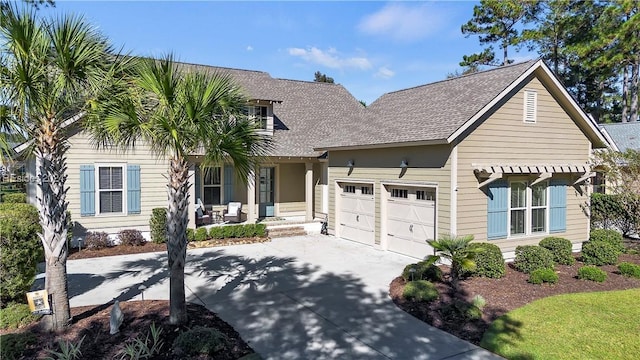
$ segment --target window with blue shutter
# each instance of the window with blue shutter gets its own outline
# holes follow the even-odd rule
[[[224,204],[228,204],[230,201],[234,201],[233,197],[234,195],[233,182],[234,174],[233,167],[229,165],[225,165],[224,170]]]
[[[564,180],[552,180],[550,183],[550,219],[549,232],[562,232],[566,231],[566,218],[567,182]]]
[[[140,214],[141,210],[141,192],[140,169],[140,165],[127,165],[127,214]]]
[[[507,238],[508,202],[508,185],[507,181],[501,180],[490,183],[487,187],[487,194],[488,198],[487,211],[487,235],[488,239],[492,239]]]
[[[94,165],[80,165],[80,210],[81,216],[95,216],[95,172]]]

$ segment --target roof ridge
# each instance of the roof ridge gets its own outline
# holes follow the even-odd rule
[[[407,88],[393,91],[386,93],[381,96],[388,94],[392,94],[404,91],[411,90],[422,87],[429,86],[440,83],[457,80],[463,78],[485,74],[490,72],[499,70],[503,70],[510,67],[523,65],[529,63],[534,63],[538,61],[537,59],[533,59],[525,61],[506,65],[504,65],[493,68],[472,73],[460,75],[460,76],[453,77],[440,80]]]
[[[319,82],[310,80],[286,79],[288,78],[274,78],[274,80],[288,81],[293,82],[300,82],[312,84],[323,84],[335,86],[338,85],[342,85],[338,83]]]
[[[603,123],[597,124],[600,126],[604,126],[623,125],[640,125],[640,121],[636,121],[632,122],[628,121],[629,122],[617,122],[607,123]]]
[[[257,70],[245,69],[229,67],[213,65],[205,64],[200,64],[188,62],[180,61],[175,61],[175,63],[179,64],[195,66],[200,66],[210,68],[216,68],[221,69],[232,70],[248,72],[260,73],[269,75],[269,77],[271,77],[270,73],[266,72],[267,71]]]

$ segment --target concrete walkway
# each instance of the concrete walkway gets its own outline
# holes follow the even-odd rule
[[[499,359],[495,355],[419,321],[396,307],[388,297],[388,285],[412,259],[329,236],[310,236],[276,239],[267,243],[189,250],[186,271],[187,301],[203,304],[233,326],[250,345],[266,359]],[[122,300],[153,299],[168,299],[168,280],[165,253],[155,253],[69,261],[68,266],[71,306],[103,304],[115,298]]]

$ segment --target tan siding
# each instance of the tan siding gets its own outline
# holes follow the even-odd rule
[[[167,161],[158,159],[149,153],[149,148],[143,143],[138,143],[135,150],[124,153],[120,151],[96,150],[85,133],[78,133],[69,140],[70,147],[67,154],[68,174],[67,184],[70,188],[67,197],[73,221],[79,224],[78,229],[85,229],[89,231],[101,230],[113,233],[121,229],[136,228],[147,232],[152,208],[167,206],[166,178],[167,168]],[[107,215],[89,216],[80,216],[80,184],[80,165],[92,165],[98,163],[122,163],[140,165],[141,189],[141,214],[112,216]]]
[[[458,234],[473,234],[478,241],[487,241],[487,198],[484,192],[477,188],[478,181],[473,172],[473,164],[585,164],[589,158],[590,147],[589,140],[538,79],[534,78],[491,115],[458,145]],[[587,196],[579,194],[574,187],[569,186],[567,192],[567,232],[552,235],[565,237],[574,242],[581,242],[587,238],[588,220],[581,207],[587,200]],[[533,124],[523,123],[523,89],[537,90],[538,104],[537,122]],[[510,251],[518,245],[538,242],[543,236],[525,238],[493,241],[506,251]]]
[[[313,206],[315,217],[322,213],[322,200],[323,202],[322,193],[322,188],[323,184],[322,177],[322,163],[317,163],[313,165],[313,176],[314,192],[313,196],[314,208]]]
[[[423,182],[436,183],[438,187],[437,200],[437,228],[440,235],[448,233],[450,229],[450,165],[449,160],[450,148],[447,144],[438,146],[425,146],[349,151],[332,151],[329,156],[329,228],[335,231],[336,191],[336,185],[337,180],[369,181],[374,183],[375,193],[375,243],[379,245],[381,241],[380,232],[382,215],[380,210],[381,206],[380,192],[382,183],[389,182]],[[408,161],[409,167],[401,178],[400,162],[404,159]],[[349,159],[354,161],[355,165],[350,175],[346,165]]]
[[[276,200],[278,203],[278,216],[282,213],[292,212],[305,211],[305,163],[282,163],[278,165],[276,180],[277,189]]]

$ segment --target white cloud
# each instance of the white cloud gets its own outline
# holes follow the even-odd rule
[[[253,49],[253,47],[249,45],[249,46],[246,47],[247,52],[248,51],[252,51]]]
[[[410,42],[424,38],[434,33],[438,30],[445,24],[446,18],[445,14],[429,4],[411,5],[394,3],[387,5],[377,12],[366,16],[361,21],[358,26],[359,30],[367,34],[388,36],[396,40]]]
[[[355,57],[342,57],[340,53],[334,48],[330,48],[324,51],[315,47],[305,49],[301,48],[289,48],[288,51],[289,55],[299,57],[307,62],[322,65],[329,68],[335,69],[354,68],[362,70],[370,69],[372,66],[371,62],[365,57],[353,56]]]
[[[383,66],[382,68],[381,66],[378,70],[374,75],[374,77],[379,78],[388,79],[394,76],[395,74],[395,72],[388,68]]]

